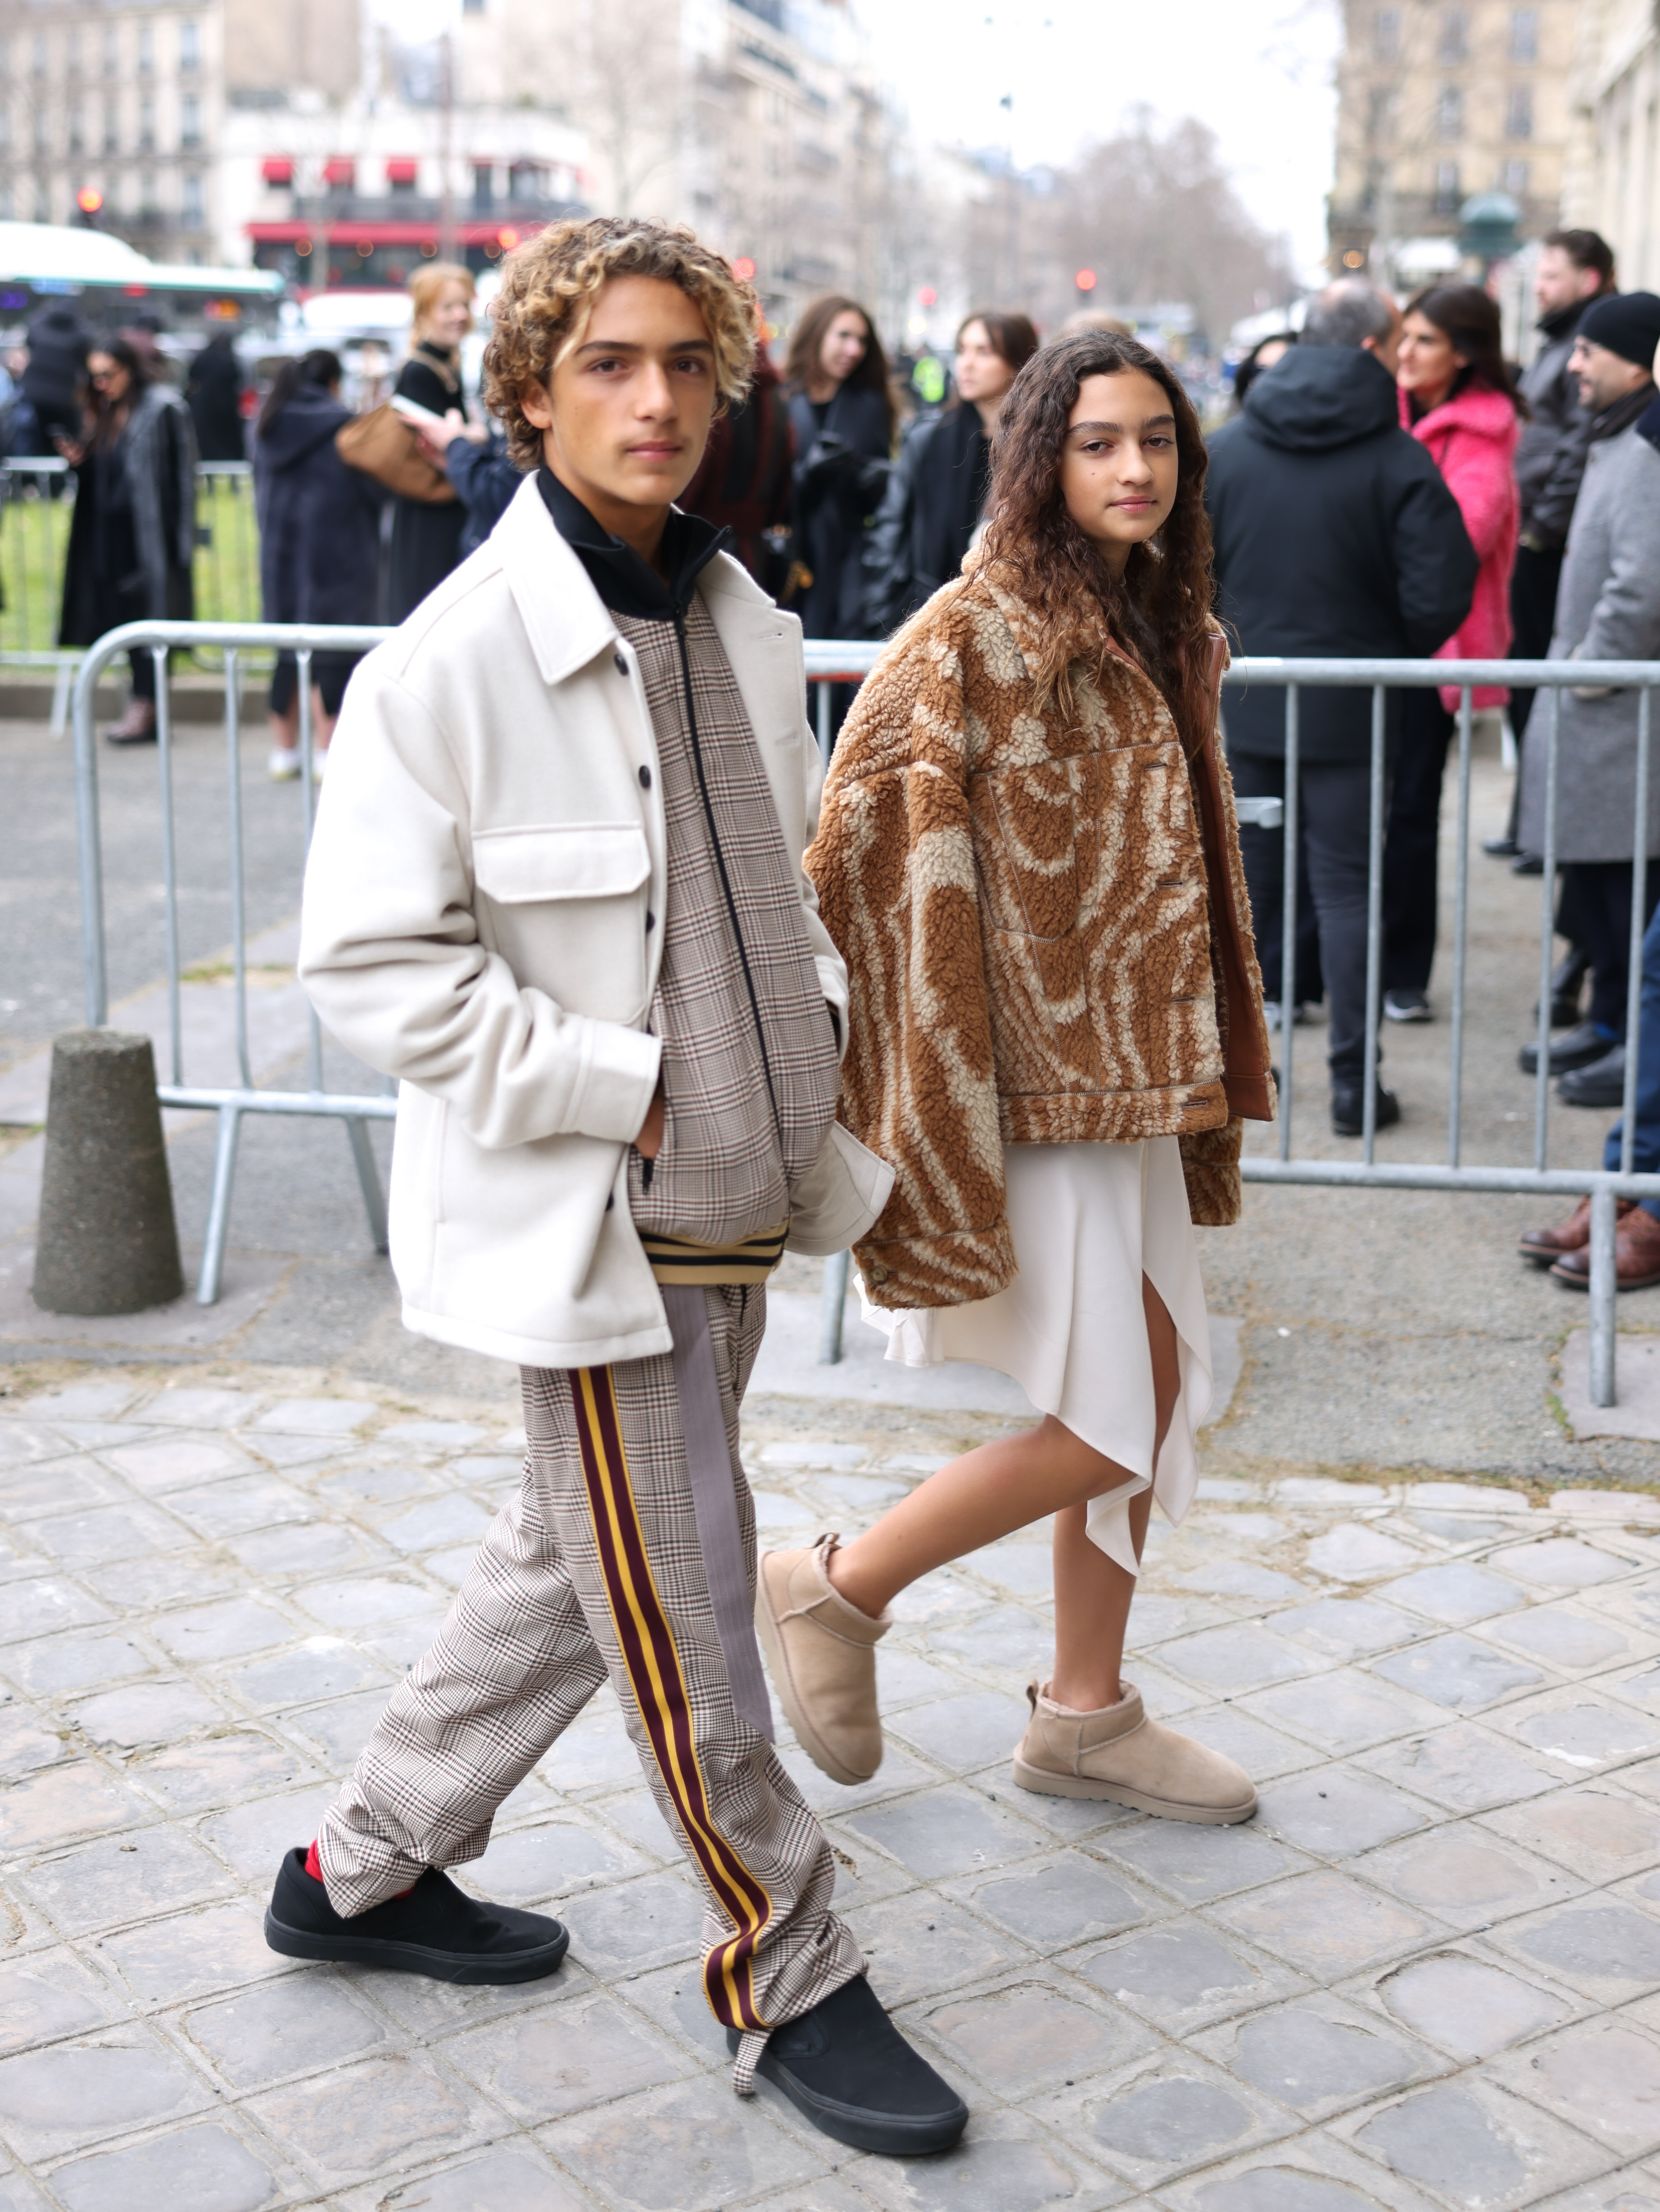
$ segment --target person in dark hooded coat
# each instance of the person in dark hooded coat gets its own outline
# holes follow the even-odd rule
[[[264,617],[265,621],[364,625],[378,619],[380,508],[386,495],[374,479],[344,463],[334,444],[337,432],[352,417],[339,398],[342,365],[332,351],[319,349],[284,364],[262,407],[252,446]],[[301,774],[297,665],[292,654],[279,655],[270,694],[273,744],[270,771],[277,781]],[[326,754],[348,678],[360,654],[319,653],[312,660],[315,761]]]
[[[204,461],[244,461],[246,458],[246,434],[240,405],[243,376],[231,331],[221,330],[192,360],[185,383],[185,396],[195,427],[199,456]]]
[[[1361,280],[1343,280],[1316,297],[1298,344],[1252,384],[1242,415],[1213,439],[1205,494],[1213,524],[1218,611],[1243,655],[1428,658],[1457,629],[1470,609],[1479,565],[1456,501],[1426,448],[1401,426],[1394,369],[1402,319],[1393,301]],[[1368,689],[1304,688],[1299,694],[1299,802],[1329,1011],[1329,1054],[1335,1133],[1359,1135],[1363,1119],[1371,696]],[[1285,794],[1285,695],[1255,687],[1225,695],[1227,756],[1240,797]],[[1241,842],[1258,941],[1280,932],[1282,833],[1245,828]],[[1399,1119],[1399,1101],[1379,1085],[1377,1127]],[[1389,694],[1389,725],[1399,723],[1400,694]]]

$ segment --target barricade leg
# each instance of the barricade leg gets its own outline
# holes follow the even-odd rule
[[[1591,1197],[1590,1298],[1590,1393],[1592,1406],[1608,1408],[1616,1403],[1615,1377],[1616,1231],[1617,1206],[1614,1188],[1605,1186],[1596,1189]]]
[[[197,1299],[204,1306],[216,1304],[219,1294],[233,1191],[242,1109],[228,1104],[220,1108],[214,1178]]]
[[[389,1249],[387,1212],[377,1164],[374,1158],[366,1122],[360,1116],[345,1117],[344,1124],[350,1144],[375,1251],[384,1255]]]
[[[821,1309],[820,1334],[818,1364],[838,1364],[842,1356],[842,1334],[844,1306],[849,1276],[850,1254],[845,1250],[830,1256],[825,1261]]]

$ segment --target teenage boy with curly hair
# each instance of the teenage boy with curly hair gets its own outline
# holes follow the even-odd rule
[[[870,2150],[937,2150],[961,2133],[966,2109],[886,2019],[851,1933],[830,1908],[836,1870],[822,1829],[776,1757],[753,1630],[754,1511],[737,1456],[739,1407],[764,1327],[765,1279],[785,1247],[827,1253],[864,1232],[885,1201],[891,1174],[835,1123],[847,980],[800,863],[818,799],[798,623],[778,611],[707,526],[676,510],[718,410],[745,389],[755,348],[755,298],[686,230],[610,218],[551,227],[507,261],[486,362],[488,398],[527,478],[489,538],[357,671],[344,701],[307,877],[301,970],[324,1021],[347,1048],[401,1080],[392,1193],[392,1255],[411,1329],[520,1364],[528,1448],[522,1489],[493,1523],[435,1640],[394,1693],[313,1844],[286,1856],[265,1926],[278,1951],[486,1984],[531,1980],[558,1967],[569,1938],[556,1919],[474,1900],[443,1871],[483,1852],[496,1809],[609,1678],[658,1805],[684,1850],[705,1898],[703,1986],[748,2094],[757,2066],[825,2133]]]

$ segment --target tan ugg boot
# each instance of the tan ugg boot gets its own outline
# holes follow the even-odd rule
[[[756,1624],[776,1692],[801,1746],[821,1771],[844,1785],[860,1784],[874,1776],[883,1758],[883,1739],[876,1692],[874,1648],[891,1624],[890,1614],[873,1620],[852,1605],[830,1583],[825,1565],[838,1540],[834,1534],[822,1536],[812,1547],[768,1553],[761,1557],[757,1584]]]
[[[1222,1826],[1248,1820],[1256,1810],[1257,1795],[1250,1779],[1234,1761],[1146,1717],[1139,1690],[1126,1682],[1118,1705],[1085,1713],[1056,1704],[1046,1694],[1048,1685],[1028,1685],[1032,1716],[1012,1762],[1015,1784],[1039,1794],[1113,1802],[1156,1816]]]

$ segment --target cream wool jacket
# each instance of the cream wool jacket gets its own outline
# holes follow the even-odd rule
[[[626,1160],[658,1081],[660,1044],[646,1030],[670,901],[661,782],[649,709],[635,656],[528,479],[488,540],[353,674],[331,751],[306,878],[299,972],[322,1021],[345,1048],[400,1082],[390,1199],[392,1260],[412,1331],[525,1365],[564,1367],[612,1364],[672,1350],[663,1303],[629,1215]],[[801,631],[727,556],[704,569],[699,586],[742,694],[788,851],[799,860],[814,829],[821,771],[806,723]],[[796,1200],[791,1247],[833,1252],[864,1232],[885,1202],[892,1172],[836,1124]],[[800,872],[802,915],[824,995],[846,1038],[847,975]]]

